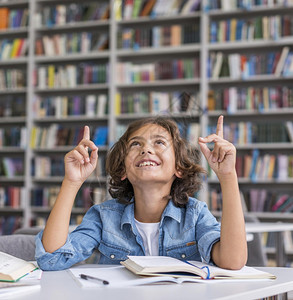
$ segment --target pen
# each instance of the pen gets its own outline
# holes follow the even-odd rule
[[[109,281],[95,277],[84,274],[79,274],[79,276],[83,279],[91,281],[99,282],[105,285],[108,285],[109,283]]]

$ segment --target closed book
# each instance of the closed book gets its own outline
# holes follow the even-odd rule
[[[6,29],[8,27],[9,17],[9,9],[5,7],[1,7],[3,8],[0,8],[0,29]]]
[[[100,127],[96,128],[96,129],[94,133],[93,140],[93,142],[98,146],[105,146],[107,144],[108,136],[108,127]]]
[[[286,121],[286,127],[289,138],[289,141],[292,142],[293,142],[293,122],[291,121]]]
[[[280,196],[272,207],[272,211],[277,211],[279,207],[285,203],[289,197],[289,195],[285,194],[286,195],[282,195]]]
[[[150,15],[154,5],[155,5],[155,4],[157,0],[150,0],[146,1],[140,13],[140,16],[146,16]]]
[[[274,72],[274,73],[276,76],[280,76],[283,70],[284,65],[288,54],[290,49],[288,46],[287,46],[282,49],[281,55],[277,63],[276,68]]]
[[[219,78],[222,66],[223,60],[223,54],[222,52],[218,52],[216,55],[216,59],[215,64],[212,71],[212,78],[215,79]]]
[[[96,112],[96,95],[91,94],[86,96],[86,105],[85,114],[90,117],[91,117],[95,116]]]

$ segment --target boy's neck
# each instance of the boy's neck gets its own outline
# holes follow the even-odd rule
[[[156,191],[151,191],[145,192],[139,191],[135,191],[135,207],[134,211],[135,219],[140,222],[147,223],[153,223],[160,222],[162,214],[169,201],[165,198],[166,194],[161,190]]]

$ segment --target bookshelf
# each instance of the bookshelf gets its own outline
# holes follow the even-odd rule
[[[280,64],[282,53],[288,52],[292,53],[292,3],[281,1],[258,1],[259,5],[253,5],[255,1],[247,1],[245,5],[239,1],[238,6],[231,0],[230,6],[225,7],[226,1],[206,1],[208,13],[206,24],[209,28],[208,39],[206,46],[208,54],[208,77],[207,81],[208,99],[207,103],[208,109],[207,117],[209,125],[215,126],[216,119],[219,114],[224,114],[226,126],[226,136],[233,140],[237,148],[237,159],[236,166],[239,179],[239,185],[248,214],[253,214],[263,221],[274,221],[291,222],[292,218],[291,204],[292,192],[292,155],[293,141],[286,123],[292,123],[292,70],[288,71],[286,64],[291,64],[292,58],[288,55],[287,63]],[[221,204],[218,184],[212,175],[208,180],[210,191],[208,200],[215,215],[220,216]],[[292,235],[286,241],[286,251],[290,254],[292,242]],[[266,244],[271,247],[270,238],[266,237]],[[271,258],[272,251],[270,247],[268,254]],[[217,5],[223,4],[222,8]]]
[[[1,211],[0,226],[0,234],[10,233],[20,226],[26,210],[24,201],[23,200],[25,192],[25,160],[26,154],[25,141],[27,134],[26,126],[27,118],[27,110],[26,112],[28,86],[26,81],[28,65],[28,41],[29,37],[28,22],[28,1],[12,1],[5,4],[0,2],[0,38],[1,42],[0,79],[0,132],[1,139],[0,162],[0,179],[1,183],[0,192]],[[9,59],[11,54],[12,59]]]
[[[288,134],[287,122],[292,124],[293,103],[292,66],[293,17],[293,3],[278,1],[267,1],[269,5],[253,5],[254,1],[246,1],[246,7],[233,6],[234,1],[229,1],[230,6],[225,6],[226,1],[201,1],[200,10],[196,5],[199,1],[189,1],[190,6],[180,7],[180,13],[174,8],[162,5],[163,1],[149,1],[148,9],[138,6],[143,1],[128,2],[121,11],[121,1],[86,1],[81,5],[69,0],[57,0],[20,1],[0,1],[0,9],[27,11],[25,20],[15,28],[6,27],[0,31],[0,43],[13,44],[16,39],[27,40],[26,48],[15,51],[20,55],[3,59],[1,50],[0,70],[13,72],[21,79],[0,90],[0,124],[1,136],[13,131],[15,136],[23,136],[14,144],[8,142],[0,147],[0,161],[6,160],[6,164],[14,160],[22,162],[22,172],[8,176],[0,169],[2,195],[0,211],[6,217],[15,217],[15,226],[26,226],[44,223],[62,179],[62,159],[80,137],[79,129],[87,123],[91,128],[92,136],[107,126],[106,138],[99,147],[101,167],[84,185],[73,211],[73,223],[78,222],[94,197],[97,202],[105,196],[107,179],[104,168],[104,160],[108,149],[122,133],[131,120],[159,114],[174,117],[180,126],[184,135],[193,142],[199,134],[206,136],[216,123],[217,117],[221,114],[225,115],[226,134],[235,138],[239,132],[249,132],[265,139],[245,140],[242,134],[235,143],[238,155],[239,183],[249,214],[253,205],[251,190],[261,194],[263,190],[268,190],[266,208],[280,195],[292,195],[292,157],[293,141]],[[210,205],[215,215],[220,215],[218,181],[211,175],[205,182],[199,197]],[[292,212],[273,211],[269,209],[252,212],[262,220],[292,222]],[[249,168],[253,156],[257,155],[255,167],[259,168],[268,161],[275,162],[273,175],[260,173],[256,178],[239,171]],[[7,190],[16,187],[19,193],[20,203],[14,206],[3,204],[3,187],[5,195],[16,193]],[[280,178],[276,174],[282,159],[290,163],[287,173]],[[285,63],[276,70],[281,54],[287,54],[289,66],[284,73]],[[272,136],[263,133],[272,131],[268,126],[280,129]],[[269,60],[271,65],[271,70],[262,68]]]

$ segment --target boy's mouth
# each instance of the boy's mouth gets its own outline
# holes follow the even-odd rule
[[[144,160],[139,162],[135,165],[138,167],[152,166],[156,166],[160,165],[160,164],[152,160]]]

